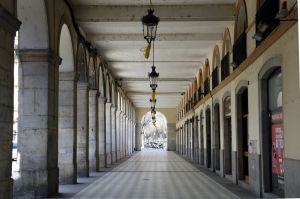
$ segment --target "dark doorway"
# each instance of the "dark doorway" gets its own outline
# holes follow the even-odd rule
[[[199,127],[198,123],[199,121],[199,117],[197,116],[194,122],[194,126],[195,124],[194,129],[195,133],[193,134],[195,135],[194,140],[194,148],[195,146],[194,155],[194,161],[197,163],[199,163]]]
[[[238,179],[247,182],[245,183],[249,183],[249,176],[248,155],[249,157],[248,150],[248,98],[248,89],[244,87],[244,88],[241,89],[237,95],[237,125],[238,129],[237,133],[238,153]]]
[[[232,137],[231,118],[231,99],[230,97],[226,97],[224,100],[223,105],[224,103],[224,171],[225,175],[232,175],[232,155],[231,157],[232,149]]]
[[[215,140],[214,161],[214,165],[216,170],[220,170],[220,111],[219,104],[216,104],[214,107],[214,126]]]
[[[201,112],[200,115],[200,164],[203,165],[204,165],[204,129],[203,112]]]
[[[271,192],[281,197],[284,197],[284,132],[283,125],[282,102],[282,75],[280,67],[272,69],[266,73],[264,78],[262,80],[262,134],[262,150],[263,162],[264,184],[265,192]]]
[[[206,164],[207,168],[211,168],[211,112],[209,108],[206,111]]]

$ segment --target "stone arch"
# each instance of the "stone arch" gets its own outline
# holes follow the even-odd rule
[[[210,79],[210,69],[209,60],[207,59],[205,60],[204,71],[204,81],[208,79]]]
[[[58,94],[59,98],[58,105],[58,158],[59,178],[59,182],[63,184],[71,184],[77,182],[77,172],[76,168],[77,152],[77,147],[76,149],[77,141],[77,137],[75,116],[76,112],[76,98],[77,91],[74,89],[76,88],[74,83],[76,80],[75,70],[74,59],[73,55],[74,53],[71,35],[68,27],[66,24],[62,24],[61,29],[58,47],[59,47],[59,55],[62,59],[61,65],[59,67],[59,89]],[[73,157],[71,158],[65,158],[67,157]]]
[[[202,69],[200,69],[198,75],[198,88],[200,88],[203,83],[203,74]]]
[[[109,73],[106,73],[106,79],[105,83],[106,81],[105,86],[105,95],[107,99],[108,102],[112,102],[111,99],[111,90],[110,77]]]
[[[105,79],[104,74],[103,65],[104,64],[100,63],[98,69],[98,88],[101,95],[103,98],[105,95],[105,81],[104,81]]]
[[[234,29],[234,40],[238,39],[240,35],[244,32],[245,32],[248,27],[248,23],[247,8],[245,0],[238,0],[236,6],[235,22]]]
[[[245,90],[243,89],[247,89],[249,84],[249,81],[247,80],[241,80],[237,85],[235,90],[237,95],[238,94],[239,94]]]
[[[60,33],[59,44],[59,50],[58,48],[59,55],[62,59],[61,65],[59,67],[59,72],[73,72],[75,71],[74,62],[74,53],[72,39],[71,34],[69,28],[66,24],[63,24],[61,27]]]
[[[18,18],[22,23],[19,33],[19,50],[20,66],[22,69],[22,79],[26,78],[30,82],[38,82],[34,87],[23,82],[19,92],[19,110],[24,110],[19,112],[19,122],[25,125],[19,125],[18,137],[19,169],[14,185],[14,197],[21,198],[33,194],[38,198],[46,198],[49,196],[57,194],[58,190],[58,176],[57,161],[58,157],[57,150],[57,131],[50,127],[56,123],[57,111],[57,70],[60,60],[57,49],[49,44],[56,43],[56,39],[55,35],[59,35],[59,29],[53,30],[49,23],[51,19],[48,15],[47,5],[46,1],[34,0],[18,0],[16,9]],[[33,127],[30,124],[39,124]],[[36,96],[32,93],[38,93]],[[31,96],[29,98],[24,96]]]
[[[76,71],[79,76],[79,78],[78,76],[79,82],[87,82],[87,68],[86,53],[85,49],[84,44],[80,42],[79,44],[78,42],[77,52],[76,67]]]
[[[113,105],[113,106],[117,106],[117,95],[116,94],[117,90],[114,82],[112,79],[111,86],[111,101]]]
[[[96,78],[96,64],[95,55],[92,54],[94,53],[91,53],[89,58],[88,65],[88,72],[89,76],[88,77],[89,83],[89,87],[92,89],[97,89]]]
[[[229,30],[230,29],[226,27],[223,35],[222,53],[222,57],[224,57],[227,53],[231,53],[232,52],[232,48],[231,35]]]
[[[216,68],[221,66],[221,62],[220,53],[218,45],[215,45],[213,52],[212,63],[212,69],[214,70]]]

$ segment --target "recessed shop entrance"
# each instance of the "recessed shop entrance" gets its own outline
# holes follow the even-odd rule
[[[283,124],[282,101],[282,75],[280,67],[275,67],[266,72],[262,79],[261,84],[261,100],[262,104],[261,109],[262,117],[261,125],[262,123],[262,132],[261,136],[262,140],[262,149],[263,183],[265,192],[271,192],[281,197],[284,197],[284,133]]]
[[[248,160],[249,156],[248,149],[248,140],[249,136],[248,131],[248,91],[247,87],[243,87],[238,91],[237,96],[237,132],[238,154],[238,180],[245,181],[243,182],[249,183],[249,171]]]

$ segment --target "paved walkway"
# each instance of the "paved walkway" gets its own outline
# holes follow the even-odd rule
[[[182,158],[174,152],[170,152],[159,150],[150,149],[135,153],[132,157],[89,185],[73,197],[75,199],[154,199],[194,199],[223,198],[234,199],[239,197],[220,184],[213,180],[190,163]]]

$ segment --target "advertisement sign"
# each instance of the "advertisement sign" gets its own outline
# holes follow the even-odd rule
[[[279,123],[280,124],[273,124],[272,127],[272,173],[283,177],[284,175],[284,136],[283,125]]]

